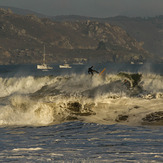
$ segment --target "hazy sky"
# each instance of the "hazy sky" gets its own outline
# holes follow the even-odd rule
[[[103,17],[107,17],[120,15],[127,16],[139,16],[146,17],[150,16],[163,15],[163,0],[0,0],[0,6],[8,6],[21,8],[25,9],[29,9],[46,15],[50,15],[54,16],[59,15],[80,15],[84,16]]]

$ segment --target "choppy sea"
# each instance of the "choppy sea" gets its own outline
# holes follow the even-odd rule
[[[87,69],[93,65],[72,65],[72,69],[59,69],[58,65],[51,65],[54,69],[47,71],[36,70],[36,65],[16,65],[0,66],[0,158],[0,162],[52,162],[97,163],[103,162],[116,163],[136,163],[163,162],[163,64],[148,64],[139,65],[119,64],[98,64],[94,65],[94,69],[101,71],[106,68],[103,74],[88,75]]]

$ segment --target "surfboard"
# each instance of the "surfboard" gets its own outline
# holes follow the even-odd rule
[[[107,69],[105,68],[99,73],[99,75],[103,75],[101,74]]]

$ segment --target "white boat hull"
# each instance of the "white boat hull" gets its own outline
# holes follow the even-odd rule
[[[46,70],[50,70],[54,68],[52,67],[51,67],[46,64],[40,64],[42,65],[37,65],[37,69]]]
[[[65,64],[63,65],[59,65],[59,68],[72,68],[69,64]]]

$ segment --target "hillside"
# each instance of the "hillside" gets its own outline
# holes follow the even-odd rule
[[[46,58],[48,63],[57,63],[62,62],[66,60],[73,63],[75,58],[84,58],[88,61],[95,62],[121,62],[142,61],[153,60],[154,62],[154,57],[148,52],[142,48],[142,42],[137,42],[134,38],[129,36],[127,32],[123,29],[116,25],[110,25],[109,23],[94,21],[86,21],[62,22],[54,21],[50,19],[46,18],[39,18],[34,15],[18,15],[14,13],[10,10],[0,9],[0,64],[8,64],[33,63],[33,64],[42,62],[43,44],[46,48],[47,57]]]
[[[16,7],[4,6],[0,6],[0,8],[7,10],[9,9],[12,10],[13,13],[20,15],[27,15],[32,14],[37,16],[38,17],[49,17],[47,16],[37,12],[35,12],[31,10],[18,8]]]
[[[105,18],[99,18],[87,17],[72,15],[68,15],[70,16],[57,16],[53,17],[53,20],[58,21],[78,21],[76,20],[84,21],[88,20],[101,22],[106,23],[108,23],[112,25],[117,25],[124,29],[131,37],[135,38],[138,42],[142,42],[142,47],[148,51],[153,54],[157,57],[161,57],[163,60],[163,16],[160,15],[160,16],[144,18],[138,17],[129,17],[121,16]]]
[[[137,41],[142,42],[143,42],[143,47],[151,53],[152,53],[159,57],[159,56],[163,58],[163,16],[156,16],[158,17],[140,18],[135,18],[121,17],[117,17],[105,19],[105,22],[107,22],[111,24],[120,26],[130,34],[130,36],[134,37]]]

